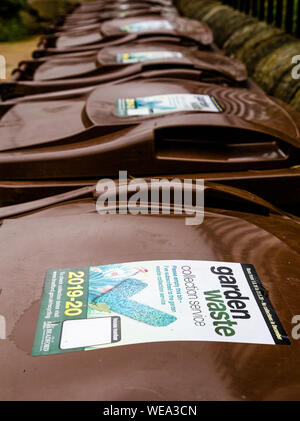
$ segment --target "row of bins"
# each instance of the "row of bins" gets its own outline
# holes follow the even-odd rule
[[[283,102],[268,96],[250,79],[243,64],[226,56],[214,45],[212,32],[206,24],[179,16],[170,0],[113,1],[99,0],[73,6],[43,36],[31,60],[21,62],[9,81],[0,84],[0,219],[0,254],[2,277],[0,289],[0,312],[6,319],[7,339],[1,342],[1,371],[5,386],[0,394],[4,400],[277,400],[299,398],[300,359],[299,344],[290,334],[292,317],[299,312],[299,176],[300,116]],[[52,268],[77,268],[126,262],[180,260],[253,263],[262,282],[264,294],[269,297],[285,330],[284,339],[288,346],[270,346],[255,340],[255,328],[250,343],[207,341],[165,341],[147,343],[147,338],[137,338],[137,345],[106,348],[92,352],[74,352],[35,358],[31,352],[40,307],[45,271]],[[100,216],[96,211],[97,181],[104,178],[118,179],[119,171],[126,171],[131,179],[143,177],[145,194],[150,196],[152,178],[192,180],[192,196],[197,197],[197,180],[204,180],[205,218],[199,226],[185,225],[185,214],[109,214]],[[164,199],[160,196],[158,205],[163,209]]]

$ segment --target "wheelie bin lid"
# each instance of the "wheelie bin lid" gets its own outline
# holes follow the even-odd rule
[[[219,84],[223,86],[236,86],[253,88],[248,80],[247,70],[243,64],[219,53],[192,50],[166,43],[148,43],[144,45],[133,43],[125,46],[110,47],[91,54],[84,53],[62,58],[53,55],[51,59],[41,59],[21,62],[11,81],[2,83],[0,87],[0,95],[3,101],[16,97],[54,91],[64,90],[88,86],[94,86],[116,80],[122,81],[134,76],[137,77],[139,73],[150,70],[159,74],[181,78],[189,78],[205,82]]]
[[[299,297],[299,260],[298,223],[252,195],[232,189],[228,191],[223,187],[211,186],[210,190],[217,195],[218,206],[206,209],[204,221],[200,226],[185,225],[185,215],[164,215],[98,214],[92,194],[94,188],[86,188],[61,198],[53,198],[38,210],[20,209],[13,219],[1,213],[0,242],[2,266],[1,307],[1,347],[2,400],[101,400],[132,400],[132,392],[136,400],[297,400],[300,361],[299,343],[291,334],[291,321],[298,310]],[[232,336],[222,336],[214,323],[223,308],[235,329],[225,331]],[[225,195],[230,195],[236,204],[235,210],[226,207]],[[221,297],[218,309],[213,310],[212,291]],[[68,309],[81,307],[84,312],[76,316]],[[250,202],[258,205],[258,212],[248,212]],[[71,293],[73,286],[84,294]],[[227,281],[234,283],[235,289],[229,288]]]
[[[113,175],[122,162],[135,174],[149,174],[219,170],[260,168],[291,165],[298,159],[299,141],[298,114],[282,104],[266,96],[244,89],[220,87],[216,85],[167,78],[137,80],[125,83],[103,85],[95,89],[90,88],[33,96],[5,102],[0,105],[2,116],[0,130],[2,141],[0,159],[0,178],[52,178],[81,176],[90,177],[101,175]]]
[[[35,52],[35,58],[45,50],[43,54],[51,54],[71,51],[83,51],[87,48],[93,49],[116,44],[132,41],[137,38],[144,38],[155,37],[165,39],[177,37],[182,38],[191,43],[196,43],[203,47],[207,48],[211,46],[213,42],[213,36],[211,31],[206,24],[198,21],[185,18],[172,16],[167,19],[161,16],[153,15],[153,17],[149,16],[139,16],[134,18],[114,19],[99,25],[99,31],[94,28],[78,31],[72,34],[64,33],[52,34],[44,37],[40,43],[40,49]]]
[[[84,4],[80,5],[71,12],[70,16],[75,15],[82,13],[90,12],[92,13],[100,11],[104,8],[120,8],[124,10],[128,8],[136,7],[138,5],[144,7],[151,6],[170,7],[174,7],[172,3],[173,2],[161,0],[157,0],[153,1],[147,1],[131,2],[127,1],[109,2],[108,1],[94,2],[90,4]]]

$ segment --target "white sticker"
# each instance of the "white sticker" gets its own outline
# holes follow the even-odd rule
[[[222,108],[217,102],[214,97],[208,95],[192,94],[172,94],[168,95],[158,95],[146,97],[130,98],[122,98],[117,100],[117,116],[144,116],[184,111],[213,112],[222,112]]]
[[[291,344],[253,265],[247,264],[211,261],[174,260],[132,262],[72,269],[55,269],[47,272],[38,325],[32,355],[44,355],[122,345],[152,342],[177,341],[211,341],[282,345]]]
[[[112,331],[112,326],[111,317],[102,317],[100,318],[88,319],[68,320],[64,321],[62,327],[62,331],[60,345],[60,349],[70,349],[74,348],[92,346],[96,346],[111,343]]]
[[[129,12],[123,12],[125,11],[121,12],[120,11],[119,16],[120,18],[124,18],[128,16],[129,14]]]
[[[138,51],[140,52],[136,52],[118,53],[116,56],[116,62],[121,63],[134,63],[148,61],[153,60],[173,58],[182,58],[183,54],[179,52],[173,51]]]
[[[120,30],[124,32],[139,32],[151,30],[161,30],[159,29],[171,30],[174,28],[173,27],[169,21],[165,20],[150,20],[148,21],[143,21],[134,23],[130,25],[125,25],[120,27]]]

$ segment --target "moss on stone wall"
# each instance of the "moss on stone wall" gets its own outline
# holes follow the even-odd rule
[[[225,53],[242,61],[247,65],[249,73],[254,79],[268,94],[273,95],[291,104],[300,112],[300,79],[293,79],[292,74],[292,69],[295,64],[292,64],[292,57],[296,55],[300,55],[300,41],[281,30],[238,11],[217,1],[207,0],[174,0],[175,4],[181,13],[186,16],[192,18],[202,20],[210,26],[214,33],[215,41],[218,46],[224,49]]]

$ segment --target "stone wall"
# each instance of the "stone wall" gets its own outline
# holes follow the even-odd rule
[[[210,26],[214,33],[216,44],[224,50],[227,55],[237,58],[246,64],[250,75],[268,94],[275,96],[289,103],[300,112],[300,79],[292,78],[292,69],[296,66],[292,62],[293,57],[300,54],[300,41],[281,30],[238,11],[217,1],[207,0],[173,0],[181,14],[190,18],[202,20]]]

